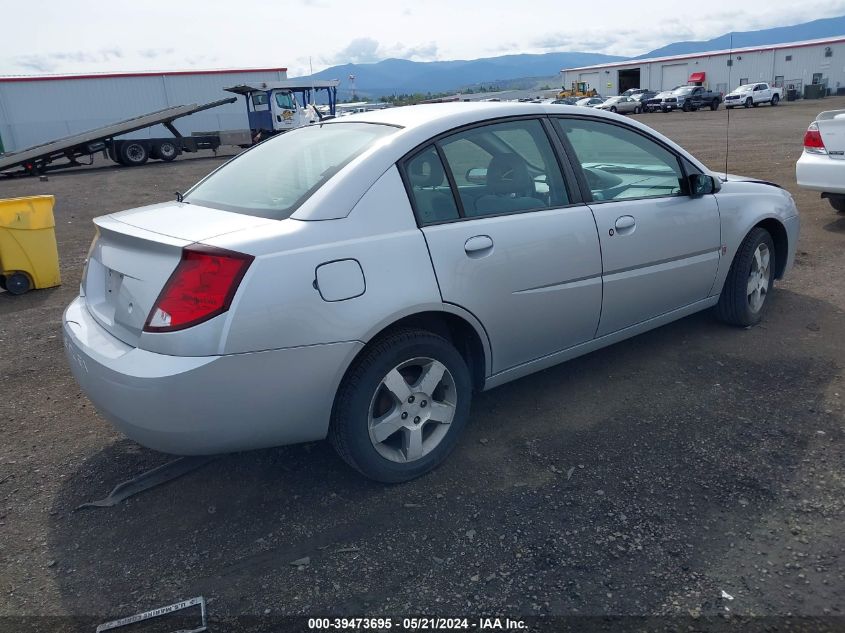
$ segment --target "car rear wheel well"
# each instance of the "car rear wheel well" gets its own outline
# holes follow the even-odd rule
[[[461,355],[469,368],[472,377],[473,389],[479,391],[483,388],[486,372],[486,363],[484,349],[481,339],[473,326],[467,321],[461,317],[450,313],[430,311],[407,316],[387,326],[370,339],[364,349],[366,349],[387,334],[397,329],[416,329],[430,332],[438,335],[450,341]]]
[[[785,271],[789,248],[787,231],[783,224],[774,218],[768,218],[758,223],[754,228],[759,227],[765,229],[771,236],[774,244],[775,252],[775,261],[776,267],[774,273],[775,279],[781,279]]]

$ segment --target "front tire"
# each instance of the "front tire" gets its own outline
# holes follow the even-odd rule
[[[773,287],[776,264],[774,245],[770,234],[764,228],[756,227],[746,237],[740,246],[731,265],[716,308],[716,313],[719,319],[730,324],[745,327],[753,326],[760,322],[768,304],[768,296]]]
[[[367,477],[384,483],[396,483],[411,480],[436,468],[454,448],[468,420],[472,390],[470,371],[461,355],[447,339],[423,330],[401,328],[375,342],[356,359],[343,381],[336,397],[329,433],[330,442],[344,461]]]
[[[753,104],[753,101],[751,97],[747,98],[744,104],[745,109],[746,108],[750,108]]]
[[[617,108],[614,106],[613,105],[610,109],[610,112],[615,113],[617,112]]]
[[[845,213],[845,197],[829,197],[828,200],[833,209],[839,213]]]

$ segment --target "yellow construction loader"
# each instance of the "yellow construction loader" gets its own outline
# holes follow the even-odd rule
[[[596,96],[599,94],[595,89],[591,89],[587,82],[572,82],[570,89],[563,89],[557,94],[559,99],[570,97],[575,97],[582,98]]]

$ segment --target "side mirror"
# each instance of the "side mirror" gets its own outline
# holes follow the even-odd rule
[[[716,179],[711,176],[703,174],[692,174],[688,176],[689,194],[692,197],[699,197],[704,195],[716,193],[721,188]]]
[[[487,168],[470,168],[466,173],[465,177],[467,182],[475,184],[486,184],[487,178]]]

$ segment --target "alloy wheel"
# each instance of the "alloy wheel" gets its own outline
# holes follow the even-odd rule
[[[435,449],[447,434],[456,411],[457,392],[454,378],[444,364],[431,358],[418,357],[400,363],[384,376],[371,399],[368,422],[369,436],[374,448],[384,458],[394,462],[407,463],[421,459]]]
[[[747,283],[747,291],[748,303],[750,310],[754,313],[759,312],[762,308],[767,296],[770,283],[771,272],[770,265],[770,254],[768,246],[762,242],[757,247],[754,253],[751,265],[751,269]]]

